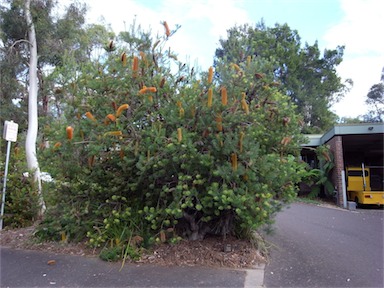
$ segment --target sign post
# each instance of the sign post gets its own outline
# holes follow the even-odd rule
[[[7,181],[8,167],[10,154],[11,142],[17,142],[18,125],[12,121],[5,121],[4,126],[3,137],[7,142],[7,148],[6,159],[3,186],[1,205],[0,227],[0,230],[4,229],[3,228],[3,219],[5,203],[6,185]]]

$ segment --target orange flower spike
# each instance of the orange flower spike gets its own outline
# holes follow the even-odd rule
[[[157,88],[155,87],[149,87],[143,86],[143,88],[139,90],[139,93],[140,95],[150,92],[154,93],[157,92]]]
[[[93,116],[91,112],[86,112],[85,115],[87,118],[93,121],[96,121],[95,117]]]
[[[157,88],[155,87],[148,87],[147,90],[147,92],[152,92],[153,93],[157,92]]]
[[[217,114],[216,119],[216,123],[217,129],[219,132],[223,131],[222,119],[222,115],[221,114]]]
[[[208,91],[208,97],[207,106],[210,107],[212,106],[213,96],[213,92],[212,88],[209,88]]]
[[[213,67],[211,67],[213,66],[209,67],[208,74],[208,83],[211,84],[213,79]]]
[[[116,116],[117,117],[119,117],[123,111],[129,108],[129,105],[127,104],[123,104],[117,109]]]
[[[228,101],[227,95],[227,91],[226,87],[222,87],[221,92],[221,97],[222,105],[225,106],[227,105]]]
[[[146,93],[147,91],[147,87],[144,85],[142,89],[139,90],[139,94],[141,95]]]
[[[170,29],[169,28],[168,24],[165,20],[163,23],[163,25],[165,29],[165,33],[166,37],[169,37],[171,33]]]
[[[177,134],[178,142],[180,143],[181,142],[183,137],[182,136],[182,128],[177,128]]]
[[[127,57],[126,52],[123,52],[121,55],[121,59],[123,67],[125,67],[127,63]]]
[[[115,122],[116,121],[116,117],[112,114],[109,114],[105,117],[104,124],[107,125],[111,122]]]
[[[133,60],[133,64],[132,68],[133,72],[133,77],[137,77],[137,73],[139,66],[139,60],[137,56],[134,56]]]
[[[61,147],[62,143],[60,142],[59,142],[55,143],[55,145],[53,147],[53,149],[57,149]]]
[[[73,133],[74,131],[73,127],[69,126],[66,128],[67,139],[70,140],[74,139],[73,138]]]

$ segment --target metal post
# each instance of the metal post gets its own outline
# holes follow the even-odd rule
[[[1,207],[0,227],[0,230],[4,229],[3,228],[3,219],[5,202],[6,186],[8,170],[9,159],[10,155],[11,141],[7,141],[7,152],[6,157],[5,170],[3,184],[2,198]]]
[[[362,170],[363,184],[363,189],[365,192],[366,188],[366,184],[365,171],[365,166],[363,162],[362,164]]]
[[[346,209],[347,207],[347,199],[346,182],[346,177],[345,172],[343,169],[341,174],[342,178],[342,187],[343,203],[343,208]]]

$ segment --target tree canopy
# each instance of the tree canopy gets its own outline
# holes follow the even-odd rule
[[[371,122],[383,122],[384,120],[384,67],[381,75],[381,79],[380,83],[374,84],[370,89],[370,90],[367,95],[366,103],[370,108],[368,114],[364,117],[366,121]]]
[[[322,56],[319,50],[317,42],[312,45],[306,44],[302,45],[300,37],[296,30],[291,30],[287,24],[282,25],[277,24],[273,27],[266,27],[264,23],[260,22],[254,28],[249,25],[237,26],[228,30],[227,39],[220,39],[220,48],[216,48],[215,60],[232,62],[238,65],[242,65],[247,61],[247,57],[257,58],[263,61],[264,67],[260,72],[265,74],[268,79],[281,83],[281,91],[290,97],[291,101],[297,106],[297,112],[303,116],[304,125],[303,132],[308,133],[314,133],[324,131],[331,127],[337,116],[329,110],[330,106],[338,100],[348,88],[348,83],[342,83],[336,72],[336,68],[342,61],[344,47],[340,46],[333,50],[326,49]]]

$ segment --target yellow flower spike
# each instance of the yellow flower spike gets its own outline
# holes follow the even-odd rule
[[[217,129],[219,132],[223,131],[222,119],[222,115],[221,114],[217,114],[216,119],[216,123]]]
[[[236,64],[234,63],[232,63],[232,67],[238,72],[241,71],[240,67]]]
[[[96,121],[95,117],[93,116],[91,112],[86,112],[85,115],[87,118],[93,121]]]
[[[227,95],[227,91],[226,87],[222,87],[221,92],[221,97],[222,105],[225,106],[227,105],[228,101]]]
[[[134,55],[132,68],[133,72],[133,77],[137,77],[137,74],[139,66],[139,60],[137,56],[135,56]]]
[[[247,115],[249,114],[249,106],[246,101],[247,100],[242,100],[241,102],[243,110],[244,110]]]
[[[212,106],[213,96],[213,92],[212,88],[209,88],[208,91],[208,97],[207,106],[210,107]]]
[[[67,139],[70,140],[74,139],[73,138],[73,131],[74,131],[73,127],[69,126],[66,128]]]
[[[180,117],[184,117],[185,113],[184,109],[181,107],[180,107],[179,111],[179,115]]]
[[[129,105],[127,104],[123,104],[117,109],[116,113],[116,117],[119,117],[123,111],[129,108]]]
[[[125,67],[127,63],[127,59],[126,52],[123,52],[121,55],[121,59],[123,67]]]
[[[180,143],[181,142],[183,137],[182,136],[182,128],[177,128],[177,134],[178,142]]]
[[[243,92],[241,93],[242,99],[243,100],[245,100],[246,94],[247,93]]]
[[[122,131],[110,131],[108,132],[107,132],[103,135],[106,136],[121,136],[123,135]]]
[[[213,67],[211,67],[213,66],[209,67],[208,74],[208,83],[211,84],[213,79]]]
[[[67,240],[66,233],[65,232],[61,232],[61,242],[66,242]]]
[[[232,153],[231,156],[231,162],[232,170],[235,171],[237,170],[238,166],[238,160],[237,155],[236,153]]]
[[[182,106],[182,104],[180,100],[177,101],[177,105],[180,109]]]
[[[148,101],[151,103],[153,103],[153,96],[151,95],[148,96]]]
[[[193,106],[191,109],[191,116],[194,117],[195,117],[196,113],[196,107]]]
[[[251,56],[247,56],[247,66],[248,68],[251,62],[251,58],[252,60]]]

